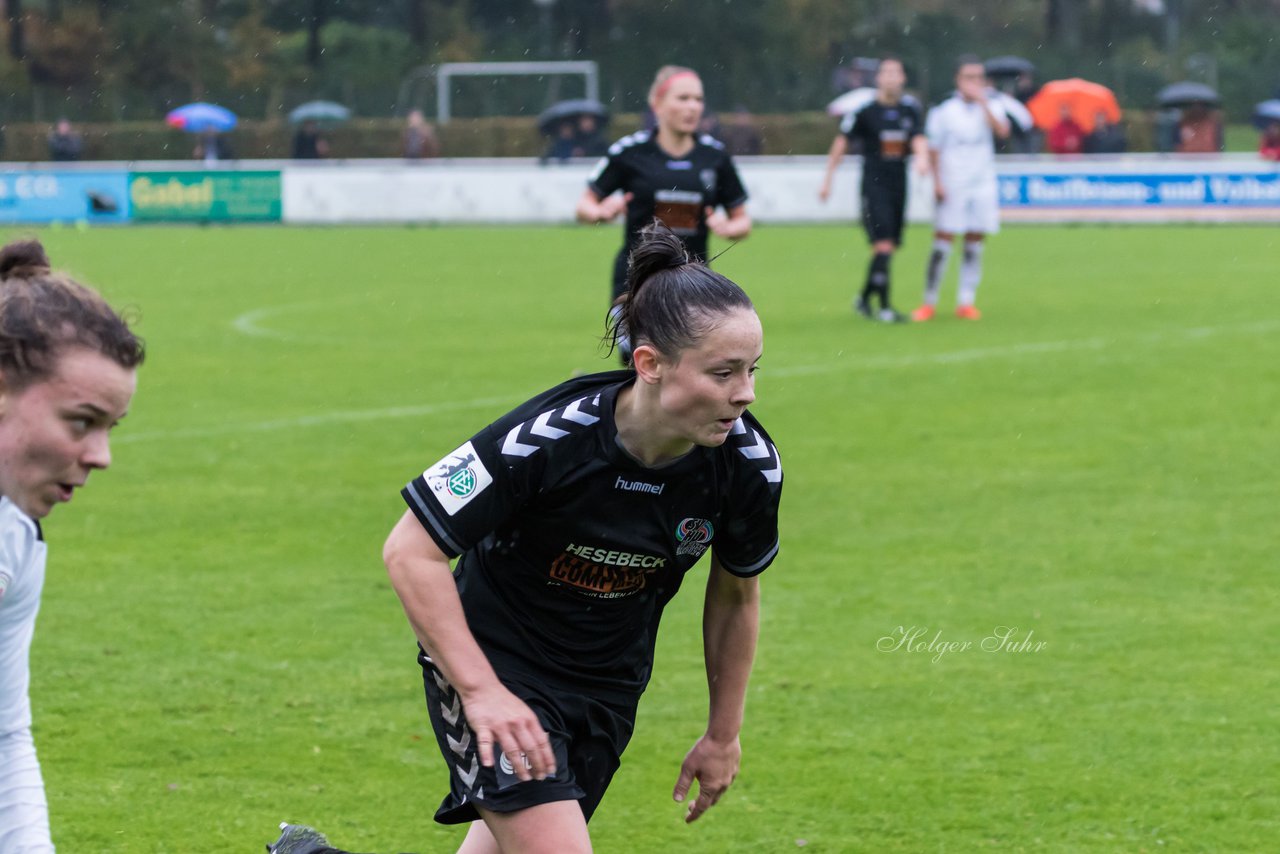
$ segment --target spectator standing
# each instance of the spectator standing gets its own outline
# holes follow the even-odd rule
[[[1178,141],[1175,150],[1179,153],[1217,153],[1223,149],[1223,133],[1220,111],[1212,109],[1208,104],[1194,103],[1184,108],[1178,127]]]
[[[608,142],[601,131],[599,120],[596,116],[589,113],[584,113],[578,117],[575,132],[573,136],[573,157],[600,157],[606,154],[609,146]]]
[[[1264,128],[1259,145],[1259,154],[1265,159],[1276,161],[1280,161],[1280,121],[1272,121]]]
[[[425,117],[421,110],[415,109],[409,113],[402,137],[402,153],[405,158],[411,160],[418,160],[438,157],[440,153],[440,147],[434,126],[426,121]]]
[[[233,151],[227,139],[216,131],[210,130],[200,134],[193,153],[195,158],[203,161],[205,165],[210,166],[222,161],[235,159]]]
[[[1061,155],[1070,155],[1082,153],[1085,134],[1083,127],[1072,117],[1069,106],[1063,105],[1058,123],[1049,132],[1047,138],[1047,147],[1051,153]]]
[[[722,139],[729,153],[734,156],[757,156],[764,153],[764,143],[763,136],[749,111],[744,107],[737,107],[730,116],[728,121],[722,128]]]
[[[1113,154],[1122,153],[1127,150],[1127,141],[1123,127],[1119,124],[1112,124],[1108,122],[1105,113],[1099,111],[1095,118],[1094,129],[1083,138],[1083,152],[1089,154]]]
[[[329,143],[323,136],[317,122],[313,120],[307,120],[301,124],[294,138],[292,155],[294,159],[321,159],[327,157],[329,153]]]
[[[70,121],[65,118],[60,118],[48,137],[49,156],[52,161],[63,162],[78,161],[82,155],[83,139],[81,135],[75,131]]]

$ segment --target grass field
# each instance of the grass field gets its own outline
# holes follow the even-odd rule
[[[1280,828],[1274,736],[1280,723],[1275,517],[1280,464],[1280,320],[1275,307],[1280,234],[1274,227],[1008,228],[988,247],[982,321],[887,327],[855,320],[848,307],[867,249],[853,228],[763,228],[716,263],[755,297],[767,334],[755,410],[780,445],[786,470],[782,556],[765,575],[762,642],[748,702],[742,774],[731,793],[695,826],[669,797],[682,756],[706,722],[699,628],[701,566],[669,611],[635,739],[591,829],[599,852],[1273,851]],[[616,229],[136,229],[42,232],[54,261],[138,310],[150,350],[133,410],[116,435],[114,468],[46,522],[50,569],[33,655],[36,735],[62,852],[259,852],[281,819],[313,823],[353,851],[451,851],[461,835],[430,820],[447,781],[427,724],[411,634],[379,561],[382,539],[402,510],[398,487],[493,417],[574,372],[609,367],[595,349]],[[915,228],[894,267],[900,304],[915,306],[929,235]],[[1004,625],[1019,650],[981,648]],[[919,631],[914,649],[894,648],[902,632]]]

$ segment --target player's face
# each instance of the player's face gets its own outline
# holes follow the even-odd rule
[[[971,99],[976,98],[987,85],[985,70],[981,64],[975,63],[962,66],[958,69],[956,77],[956,87],[963,96]]]
[[[136,387],[136,371],[122,367],[102,354],[81,347],[62,354],[52,375],[16,391],[10,390],[0,377],[0,491],[32,519],[45,517],[55,504],[71,500],[74,490],[84,485],[92,470],[106,468],[110,463],[108,433],[125,413]]]
[[[712,447],[722,445],[734,423],[755,399],[754,387],[756,366],[762,354],[762,328],[755,311],[739,307],[728,313],[694,345],[681,352],[678,361],[667,364],[661,381],[660,404],[664,425],[670,432],[697,445]]]
[[[881,94],[894,98],[900,97],[905,87],[906,77],[902,64],[894,60],[885,60],[880,63],[876,76],[877,87]]]
[[[658,124],[669,131],[682,135],[690,135],[696,132],[704,110],[704,96],[701,79],[691,74],[686,73],[673,76],[665,90],[652,105]]]

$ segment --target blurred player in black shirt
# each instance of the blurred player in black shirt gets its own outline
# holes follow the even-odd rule
[[[700,786],[685,820],[695,820],[718,799],[737,773],[744,698],[756,640],[759,607],[757,577],[776,557],[782,469],[771,439],[750,413],[756,365],[762,354],[761,324],[746,294],[737,285],[690,258],[672,231],[656,226],[639,237],[614,332],[624,323],[634,340],[634,369],[579,377],[545,392],[486,427],[412,481],[402,492],[409,508],[389,536],[383,557],[418,640],[430,715],[452,784],[435,818],[442,823],[471,823],[464,851],[590,851],[587,823],[610,781],[632,732],[638,700],[650,677],[656,632],[664,608],[702,555],[710,551],[704,621],[710,704],[707,729],[685,758],[674,791],[682,801],[696,779]]]
[[[834,175],[841,160],[852,145],[861,150],[863,161],[861,192],[862,221],[874,251],[863,288],[855,304],[856,311],[867,318],[888,322],[901,322],[907,319],[893,309],[890,298],[890,260],[902,239],[907,191],[906,158],[911,153],[918,174],[928,174],[929,161],[922,108],[913,97],[904,93],[906,78],[902,63],[897,57],[884,57],[877,70],[875,90],[867,89],[865,98],[845,116],[830,149],[827,169],[818,195],[824,203],[829,198]],[[873,296],[879,302],[878,310],[872,306]]]
[[[695,260],[706,261],[708,232],[732,241],[747,237],[752,224],[745,205],[748,196],[731,158],[721,141],[697,132],[704,112],[703,84],[696,73],[680,66],[664,66],[657,74],[648,97],[658,125],[654,131],[642,130],[615,142],[593,172],[576,208],[577,219],[584,223],[606,223],[626,211],[624,244],[615,258],[612,282],[612,301],[616,301],[626,288],[627,260],[643,228],[657,218],[679,237]],[[624,359],[629,346],[624,339],[621,343]]]

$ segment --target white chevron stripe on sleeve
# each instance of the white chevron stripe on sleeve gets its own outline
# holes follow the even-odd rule
[[[580,405],[587,399],[585,398],[572,402],[565,410],[563,417],[568,420],[581,425],[586,426],[594,424],[600,420],[597,416],[591,415],[580,410]]]
[[[770,456],[770,452],[769,443],[761,436],[754,434],[755,441],[753,445],[747,446],[745,445],[739,448],[740,452],[748,459],[762,459]]]
[[[537,450],[537,446],[521,443],[518,439],[519,432],[523,424],[519,424],[512,428],[505,437],[501,450],[504,455],[520,457],[527,457]]]
[[[549,411],[541,414],[534,421],[530,431],[532,434],[544,437],[550,439],[558,439],[568,434],[568,431],[549,425],[549,420],[554,411]]]

